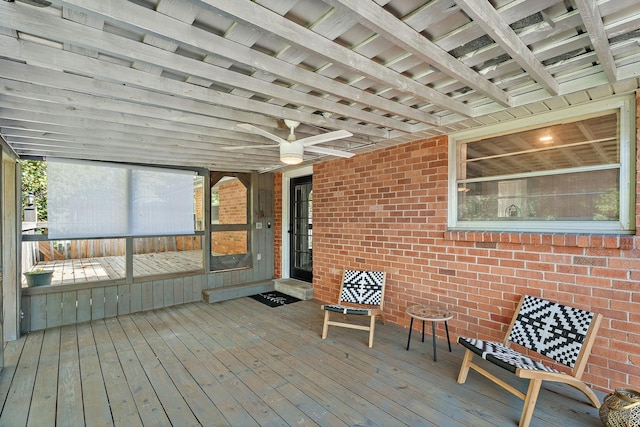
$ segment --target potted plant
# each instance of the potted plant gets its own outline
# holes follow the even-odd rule
[[[52,276],[54,271],[52,270],[37,269],[24,273],[28,288],[29,287],[46,286],[51,284]]]

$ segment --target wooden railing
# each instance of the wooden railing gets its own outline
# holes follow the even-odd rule
[[[24,241],[22,247],[23,271],[27,271],[31,266],[40,261],[47,261],[114,256],[122,256],[126,254],[126,245],[125,238],[104,238],[100,239],[90,239],[56,240],[39,239]],[[201,250],[202,236],[195,235],[191,236],[165,236],[133,238],[133,254],[145,254],[182,251]],[[41,224],[31,223],[23,223],[22,228],[23,235],[34,235],[36,229],[41,228]]]
[[[126,255],[125,239],[119,239],[64,240],[60,241],[38,241],[38,261],[45,261],[87,258]],[[133,254],[144,254],[195,250],[201,249],[201,238],[197,236],[164,236],[160,237],[134,238]]]

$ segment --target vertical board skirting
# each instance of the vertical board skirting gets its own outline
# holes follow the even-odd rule
[[[31,302],[30,307],[32,311],[31,313],[25,313],[25,318],[28,314],[31,320],[31,324],[32,330],[46,329],[46,319],[47,313],[46,306],[47,304],[46,295],[35,295],[31,297]]]
[[[31,311],[29,308],[32,302],[32,297],[23,295],[21,298],[21,314],[20,333],[23,334],[31,330],[31,319],[30,315]]]
[[[201,276],[193,276],[188,278],[188,281],[185,280],[185,302],[191,302],[198,301],[202,299],[201,291],[202,287],[202,281]]]
[[[45,317],[46,319],[46,327],[53,327],[62,325],[62,293],[51,293],[46,295],[46,303],[45,307],[46,313]]]
[[[193,281],[191,277],[185,279],[183,283],[183,298],[184,302],[191,302],[192,294],[192,289]]]
[[[142,285],[139,283],[135,283],[130,286],[130,313],[133,313],[142,311]]]
[[[152,299],[153,297],[152,308],[155,309],[162,308],[164,305],[164,286],[163,281],[152,281]]]
[[[117,286],[104,287],[105,291],[104,318],[113,317],[118,314],[117,309],[117,301],[118,295],[117,290]]]
[[[184,301],[184,283],[186,279],[187,278],[178,278],[174,280],[173,291],[173,302],[175,305],[182,304]]]
[[[93,288],[92,291],[92,320],[95,320],[104,318],[104,288]]]
[[[79,323],[89,321],[91,320],[91,289],[83,289],[78,291],[77,292],[77,322]]]
[[[67,288],[58,292],[49,292],[45,294],[24,295],[21,299],[23,315],[20,327],[21,333],[26,333],[58,326],[70,325],[95,320],[198,301],[202,300],[203,283],[207,283],[207,275],[203,275],[180,277],[149,282],[106,286],[75,290]]]
[[[174,296],[173,287],[176,280],[174,279],[168,279],[163,281],[163,285],[164,289],[163,294],[163,307],[166,307],[174,305]]]
[[[77,320],[77,291],[67,291],[62,294],[62,325],[76,324]]]
[[[130,302],[131,298],[130,296],[131,286],[133,285],[126,284],[117,286],[117,314],[120,315],[127,314],[131,313]]]
[[[149,310],[153,308],[153,282],[146,282],[141,284],[142,301],[141,306],[142,311]]]

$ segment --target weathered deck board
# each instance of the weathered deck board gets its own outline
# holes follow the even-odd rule
[[[133,347],[133,349],[139,360],[144,361],[141,365],[148,379],[164,410],[171,421],[172,426],[193,426],[198,425],[198,421],[190,410],[188,405],[183,396],[183,393],[188,395],[189,390],[186,386],[179,390],[176,384],[172,381],[168,371],[172,369],[172,366],[163,365],[162,361],[149,345],[147,338],[134,322],[135,315],[124,317],[120,320],[126,335]]]
[[[231,425],[244,425],[249,426],[258,425],[233,395],[231,388],[224,382],[233,380],[233,376],[222,364],[211,350],[204,346],[202,341],[191,330],[194,325],[194,317],[184,316],[177,309],[172,311],[171,315],[165,311],[159,311],[155,312],[175,333],[180,342],[176,342],[172,347],[190,373],[196,378],[201,386],[215,402],[214,414],[219,411]]]
[[[29,413],[28,425],[33,426],[37,426],[38,421],[44,419],[54,419],[56,412],[56,401],[58,382],[58,371],[60,352],[60,328],[56,328],[47,332],[44,337],[43,345],[38,368],[33,396],[33,399]]]
[[[114,426],[131,427],[142,426],[142,422],[130,388],[131,383],[127,381],[112,339],[103,321],[96,321],[91,323],[91,328],[94,334],[96,349],[98,355],[103,376],[103,381],[107,394],[108,401],[110,406],[106,410],[110,408]]]
[[[470,375],[465,385],[457,384],[456,379],[463,351],[455,345],[452,353],[446,352],[446,343],[439,342],[438,363],[433,362],[430,337],[423,344],[417,339],[409,351],[405,351],[407,330],[393,325],[378,325],[373,349],[367,348],[367,332],[337,328],[330,329],[327,340],[321,340],[322,314],[317,301],[303,301],[283,307],[270,308],[247,297],[215,304],[193,303],[36,332],[6,344],[5,356],[7,365],[0,374],[0,425],[55,425],[56,419],[76,425],[125,426],[156,425],[269,426],[273,425],[462,426],[516,426],[523,402],[477,375]],[[544,385],[535,411],[531,426],[600,426],[597,412],[579,392],[564,386]],[[521,389],[525,384],[501,375]]]
[[[25,336],[22,339],[15,341],[10,345],[5,346],[4,353],[4,366],[0,372],[0,406],[0,412],[7,403],[9,392],[16,393],[11,387],[13,384],[13,380],[26,341]],[[2,417],[0,413],[0,421],[2,421]]]
[[[82,396],[85,391],[82,388],[80,377],[80,368],[78,340],[77,330],[75,325],[63,326],[60,330],[60,359],[58,379],[57,418],[56,425],[82,425],[84,422],[84,408]]]
[[[42,347],[44,332],[37,332],[21,339],[25,340],[23,352],[16,364],[15,373],[11,380],[11,386],[8,391],[2,412],[0,415],[0,425],[7,426],[17,426],[26,425],[30,408],[33,404],[32,397],[34,393],[34,386],[39,364],[39,358]],[[55,423],[55,412],[51,422]]]
[[[87,258],[62,260],[42,261],[33,266],[32,270],[38,269],[53,270],[52,285],[78,284],[101,280],[116,280],[125,278],[125,256],[108,256],[107,257]],[[189,251],[168,252],[149,254],[134,254],[134,277],[168,274],[172,273],[199,270],[203,268],[202,250]],[[23,286],[26,286],[26,281],[23,277]]]
[[[144,361],[139,360],[136,355],[133,345],[128,339],[118,318],[111,318],[105,321],[119,360],[121,365],[128,385],[130,389],[143,425],[169,425],[170,422],[162,406],[158,397],[144,371],[143,367]],[[130,316],[123,316],[124,320],[129,320]]]
[[[109,402],[102,374],[96,343],[91,326],[87,323],[77,325],[79,362],[81,376],[82,394],[82,402],[84,406],[84,411],[86,415],[85,419],[88,426],[108,426],[112,425],[111,411],[109,409]]]

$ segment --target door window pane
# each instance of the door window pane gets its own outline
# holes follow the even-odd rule
[[[250,251],[249,247],[250,231],[248,220],[248,189],[249,177],[245,174],[232,174],[227,176],[223,174],[212,174],[211,201],[211,271],[248,267],[250,263]]]

